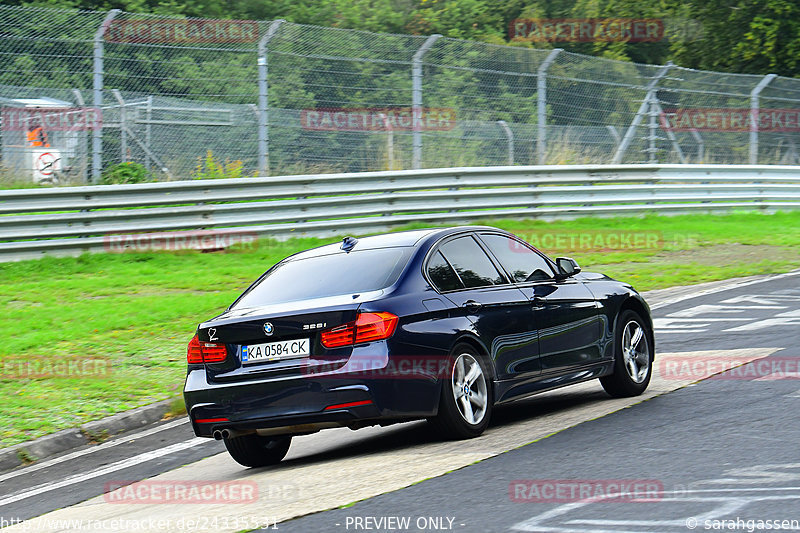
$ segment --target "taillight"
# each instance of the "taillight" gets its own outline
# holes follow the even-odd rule
[[[391,337],[394,332],[398,321],[398,317],[388,312],[380,312],[378,313],[364,313],[359,315],[356,321],[356,333],[355,344],[385,339]]]
[[[196,334],[188,344],[187,355],[187,360],[189,364],[215,363],[224,361],[227,356],[227,347],[223,344],[200,342]]]
[[[204,363],[215,363],[224,361],[227,356],[227,349],[224,344],[206,343],[201,342],[201,348]]]
[[[395,315],[387,312],[379,312],[375,313],[360,313],[356,321],[321,332],[321,343],[327,348],[332,348],[386,339],[393,335],[399,318]]]
[[[321,342],[325,347],[330,348],[352,345],[354,341],[355,326],[353,322],[324,331],[321,334]]]
[[[195,335],[191,340],[188,345],[187,356],[187,360],[189,364],[203,364],[203,358],[198,337]]]

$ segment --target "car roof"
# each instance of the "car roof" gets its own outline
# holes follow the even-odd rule
[[[459,226],[455,227],[422,229],[388,233],[363,237],[358,237],[358,241],[352,250],[359,251],[373,249],[401,247],[415,247],[433,242],[446,235],[470,231],[483,230],[504,231],[488,226]],[[342,252],[341,241],[307,250],[290,256],[291,260],[302,259]]]

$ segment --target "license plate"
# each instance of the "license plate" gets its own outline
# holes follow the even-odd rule
[[[250,345],[243,345],[240,350],[241,360],[243,364],[302,357],[310,355],[310,338],[305,338]]]

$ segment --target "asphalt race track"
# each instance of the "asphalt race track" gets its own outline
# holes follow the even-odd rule
[[[629,532],[710,530],[743,531],[763,529],[800,529],[800,426],[795,419],[800,407],[800,278],[800,272],[740,284],[688,298],[685,291],[661,291],[654,307],[657,353],[653,382],[643,398],[612,400],[593,382],[542,395],[496,409],[490,430],[478,440],[443,443],[432,438],[423,422],[360,430],[331,430],[295,439],[286,461],[269,469],[244,469],[232,461],[219,442],[194,438],[187,422],[175,420],[0,476],[0,526],[12,524],[6,531],[94,531],[102,521],[121,520],[113,530],[240,531],[266,526],[284,531],[500,531]],[[247,483],[257,486],[256,498],[245,502],[177,505],[154,502],[115,502],[103,495],[108,483],[146,479]]]

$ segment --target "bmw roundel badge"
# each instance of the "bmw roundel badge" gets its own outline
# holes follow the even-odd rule
[[[274,332],[274,327],[272,323],[270,322],[266,322],[263,326],[264,331],[267,336],[271,336]]]

